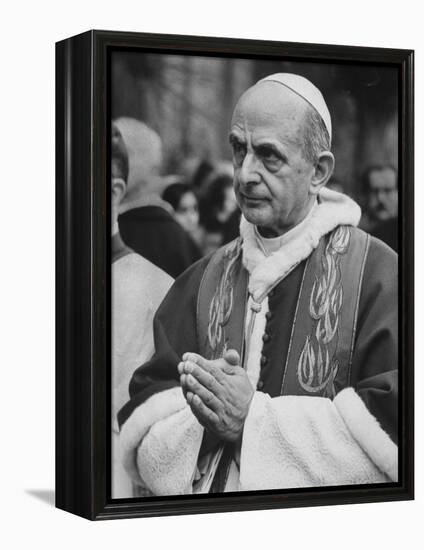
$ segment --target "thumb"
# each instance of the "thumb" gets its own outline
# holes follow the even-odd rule
[[[225,361],[226,361],[231,365],[235,366],[239,366],[240,364],[240,356],[238,352],[234,349],[230,349],[225,352],[223,357]]]

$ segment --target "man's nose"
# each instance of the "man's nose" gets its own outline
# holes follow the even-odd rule
[[[259,170],[259,161],[256,156],[252,153],[247,153],[243,160],[242,166],[241,166],[239,174],[239,182],[243,185],[255,184],[260,182],[261,178]]]
[[[384,190],[379,190],[377,194],[377,198],[379,202],[384,204],[386,201],[387,196],[387,192]]]

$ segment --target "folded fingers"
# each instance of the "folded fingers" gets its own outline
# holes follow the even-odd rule
[[[187,396],[187,401],[191,408],[193,413],[202,425],[211,426],[215,425],[219,422],[219,418],[217,414],[205,404],[199,396],[188,391]]]
[[[186,361],[182,370],[183,373],[192,375],[197,381],[216,395],[218,395],[222,389],[221,385],[219,381],[215,376],[213,372],[205,370],[200,366],[190,361]]]
[[[191,374],[184,374],[180,376],[181,384],[185,389],[200,397],[204,404],[205,404],[210,408],[217,412],[222,408],[222,404],[218,396],[206,387],[197,379]]]
[[[192,352],[188,352],[184,354],[182,358],[183,362],[185,362],[189,361],[198,365],[204,368],[207,368],[210,361],[209,361],[200,355],[196,353]]]

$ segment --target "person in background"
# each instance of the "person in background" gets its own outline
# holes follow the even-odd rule
[[[116,125],[112,124],[111,149],[111,207],[112,233],[111,248],[112,270],[112,431],[112,497],[117,498],[133,497],[132,484],[119,459],[118,438],[119,431],[116,419],[116,413],[129,398],[128,388],[131,375],[137,366],[151,357],[154,351],[153,336],[153,316],[174,280],[160,269],[125,245],[120,236],[117,220],[119,208],[126,191],[128,175],[128,158],[124,142]]]
[[[366,199],[366,216],[363,222],[364,226],[368,224],[368,231],[374,236],[380,239],[397,252],[398,250],[398,192],[397,171],[391,164],[369,166],[363,176],[363,182],[364,192]]]
[[[199,243],[200,237],[198,200],[192,189],[188,184],[180,182],[175,182],[168,186],[162,194],[162,198],[172,206],[175,218],[189,235],[193,240],[197,255],[200,257],[200,252],[195,243]]]
[[[197,191],[201,193],[204,187],[210,176],[214,170],[214,166],[209,160],[205,159],[199,159],[196,166],[192,171],[190,180],[189,180],[193,188]]]
[[[118,221],[123,241],[134,250],[175,278],[200,257],[193,250],[192,241],[174,218],[172,214],[172,207],[160,197],[164,188],[163,181],[159,174],[162,163],[162,145],[160,137],[155,132],[142,122],[133,118],[120,117],[115,122],[123,137],[128,151],[129,163],[128,191],[123,200]]]
[[[204,240],[203,252],[207,254],[214,251],[227,242],[238,235],[239,211],[236,200],[233,187],[233,178],[228,174],[222,173],[218,173],[211,176],[201,197],[200,202],[200,222],[205,231]]]

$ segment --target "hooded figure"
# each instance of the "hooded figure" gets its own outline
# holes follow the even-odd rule
[[[127,147],[129,162],[128,189],[120,208],[119,225],[123,241],[136,252],[140,254],[174,278],[181,274],[184,270],[200,258],[200,253],[190,238],[173,217],[171,207],[160,197],[166,184],[159,174],[162,163],[162,144],[158,135],[144,123],[133,118],[120,117],[115,122],[121,133]]]

